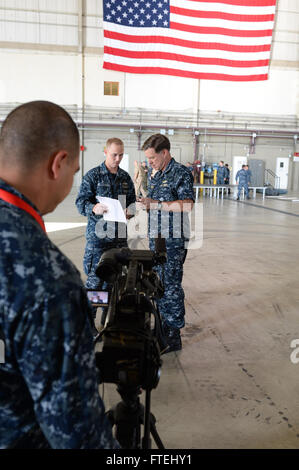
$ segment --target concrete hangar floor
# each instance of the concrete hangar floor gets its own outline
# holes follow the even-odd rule
[[[287,194],[283,199],[267,198],[263,201],[260,195],[249,201],[235,201],[232,197],[218,200],[210,198],[199,199],[203,206],[203,243],[201,249],[189,251],[184,267],[183,285],[185,290],[186,326],[182,331],[183,351],[164,354],[160,381],[151,398],[151,410],[157,420],[157,429],[166,449],[270,449],[299,448],[299,348],[299,304],[299,257],[298,252],[299,202],[298,195]],[[85,242],[85,218],[79,215],[74,204],[77,192],[73,191],[55,212],[45,217],[50,237],[81,271],[83,279],[82,264]],[[107,410],[121,400],[114,384],[104,384],[104,400]],[[61,230],[63,222],[72,228]],[[145,239],[138,248],[147,248]]]

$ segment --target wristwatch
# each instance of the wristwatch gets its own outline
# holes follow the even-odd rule
[[[161,211],[162,209],[162,201],[158,201],[157,208],[157,209]]]

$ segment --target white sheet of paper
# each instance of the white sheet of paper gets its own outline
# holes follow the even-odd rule
[[[120,203],[120,201],[112,198],[97,196],[96,198],[98,202],[102,203],[108,207],[108,212],[105,212],[103,215],[104,220],[109,221],[128,223],[123,209]]]

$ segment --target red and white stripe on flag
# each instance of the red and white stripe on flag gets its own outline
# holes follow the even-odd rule
[[[266,80],[268,75],[276,0],[104,0],[104,68],[118,71],[147,74],[162,74],[203,79],[238,81],[251,81]]]

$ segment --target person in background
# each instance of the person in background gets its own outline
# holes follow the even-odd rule
[[[220,161],[217,170],[217,184],[220,185],[224,185],[225,183],[225,179],[227,174],[227,170],[225,166],[223,161]]]
[[[147,162],[146,161],[142,161],[142,163],[141,163],[143,167],[146,174],[148,174],[148,169]]]
[[[133,182],[134,180],[135,191],[137,199],[141,193],[142,197],[146,197],[147,195],[147,172],[142,164],[135,160],[134,164],[135,168]]]
[[[200,183],[200,179],[201,165],[201,161],[199,160],[195,160],[193,164],[194,174],[194,183]]]
[[[237,172],[236,177],[236,183],[238,184],[238,188],[237,199],[238,201],[240,198],[240,194],[243,188],[244,188],[246,198],[250,200],[248,185],[250,181],[250,175],[246,169],[247,165],[243,164],[242,169]]]
[[[230,183],[230,169],[228,164],[225,164],[226,172],[226,174],[224,179],[224,183],[225,185],[229,185]],[[228,192],[230,195],[230,188],[228,188]]]
[[[246,168],[246,170],[248,174],[248,184],[251,184],[251,180],[252,174],[251,169],[250,171],[249,166],[247,163]]]
[[[185,165],[187,169],[191,172],[193,179],[194,181],[194,171],[193,164],[191,162],[187,162],[187,164]]]

